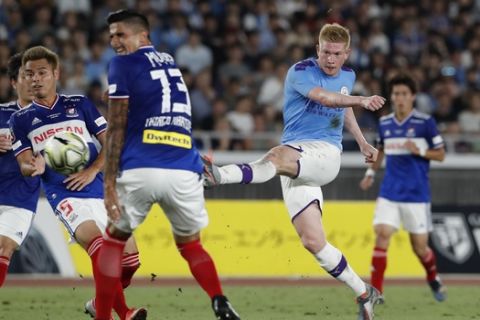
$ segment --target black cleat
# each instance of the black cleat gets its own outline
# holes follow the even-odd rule
[[[217,320],[241,320],[240,317],[236,311],[235,311],[230,303],[226,297],[222,295],[217,295],[212,298],[212,308],[215,314]]]
[[[429,285],[431,289],[435,299],[439,302],[443,302],[447,297],[446,287],[443,285],[439,277],[438,276],[432,281],[428,282]]]

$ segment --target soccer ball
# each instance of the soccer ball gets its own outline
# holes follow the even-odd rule
[[[86,165],[89,159],[89,148],[87,142],[79,135],[73,132],[61,131],[54,134],[46,143],[44,151],[44,155],[46,163],[53,170],[64,175],[69,175],[81,171]]]

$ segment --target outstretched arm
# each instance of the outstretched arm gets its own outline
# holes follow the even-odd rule
[[[359,96],[351,96],[329,91],[321,87],[314,87],[308,94],[308,98],[313,100],[325,106],[330,107],[342,108],[353,107],[362,107],[366,109],[371,111],[375,111],[383,107],[385,102],[385,98],[375,95],[369,97]]]
[[[105,204],[108,215],[114,222],[119,219],[121,214],[119,201],[116,189],[116,180],[119,170],[120,158],[123,148],[126,130],[128,110],[128,99],[109,99],[108,118],[108,126],[106,136],[106,143],[105,147],[106,151],[106,158],[104,178]]]

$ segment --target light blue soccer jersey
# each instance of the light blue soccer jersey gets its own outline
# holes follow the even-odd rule
[[[379,196],[393,201],[404,202],[430,202],[430,190],[428,174],[429,172],[430,161],[422,157],[411,154],[403,145],[407,140],[411,140],[420,148],[436,149],[444,146],[444,142],[437,129],[435,120],[429,115],[413,110],[411,114],[401,122],[397,121],[393,113],[381,118],[379,122],[379,136],[377,140],[378,147],[383,149],[386,156],[386,163],[385,174],[380,191]]]
[[[0,205],[3,205],[26,209],[35,213],[36,209],[40,190],[40,181],[39,177],[23,177],[13,151],[9,151],[0,153]],[[9,126],[9,119],[13,113],[21,109],[16,102],[12,102],[4,104],[0,104],[0,135],[4,135],[11,137]]]
[[[281,143],[286,144],[292,142],[318,140],[329,142],[342,150],[342,144],[341,146],[345,109],[343,108],[333,108],[324,106],[319,103],[308,98],[308,93],[315,87],[321,87],[328,91],[349,95],[351,93],[355,79],[355,73],[349,68],[343,67],[336,76],[330,76],[324,73],[314,58],[310,58],[297,63],[290,68],[286,76],[284,94],[285,100],[283,112],[284,120],[284,129]]]
[[[97,136],[106,130],[106,120],[87,97],[79,95],[71,96],[59,95],[51,107],[34,102],[30,107],[14,113],[10,119],[10,126],[14,136],[13,149],[15,156],[26,150],[31,149],[34,153],[43,152],[47,140],[58,131],[72,131],[82,136],[89,145],[90,155],[88,166],[98,157],[98,151],[91,136]],[[84,198],[103,198],[103,174],[99,172],[92,182],[80,191],[74,191],[66,189],[66,185],[63,181],[67,176],[58,173],[46,166],[45,173],[40,177],[48,200],[52,208],[56,208],[57,204],[62,200],[69,197]]]
[[[201,159],[192,139],[191,116],[191,106],[188,91],[181,74],[171,55],[158,52],[151,45],[140,48],[132,54],[116,56],[111,60],[109,68],[109,95],[110,99],[121,98],[129,98],[128,120],[124,146],[120,160],[120,170],[139,168],[158,168],[186,170],[201,173],[203,169]]]

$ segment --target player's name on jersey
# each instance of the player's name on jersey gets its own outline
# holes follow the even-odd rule
[[[173,116],[175,117],[167,116],[156,116],[154,117],[150,117],[146,119],[145,123],[145,127],[149,128],[154,127],[161,127],[171,125],[177,126],[182,128],[190,132],[191,130],[191,121],[188,119],[182,116]]]
[[[149,60],[153,68],[154,67],[160,66],[166,63],[169,64],[174,64],[174,60],[172,56],[166,53],[162,53],[154,51],[149,51],[151,52],[145,52],[144,54]]]

